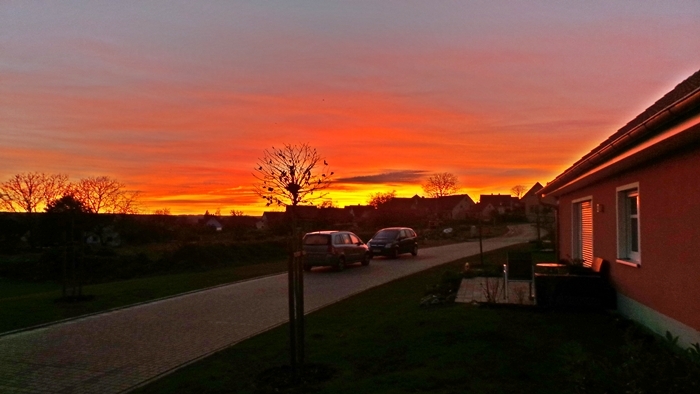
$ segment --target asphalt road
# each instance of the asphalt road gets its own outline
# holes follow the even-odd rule
[[[286,273],[232,284],[83,318],[0,337],[0,393],[123,393],[243,340],[288,322]],[[305,309],[307,313],[395,279],[479,252],[479,242],[469,242],[419,250],[418,256],[404,255],[397,260],[374,258],[369,266],[349,266],[341,273],[321,268],[305,273]],[[484,252],[536,238],[531,225],[512,226],[507,235],[483,241]]]

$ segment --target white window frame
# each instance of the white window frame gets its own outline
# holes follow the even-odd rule
[[[616,188],[617,222],[617,263],[637,267],[641,267],[641,224],[640,195],[639,182],[624,185]],[[631,213],[631,207],[629,197],[636,197],[636,214]],[[636,232],[637,250],[633,250],[631,243],[633,232]],[[636,230],[631,228],[632,219],[636,219]]]
[[[587,196],[573,200],[572,201],[572,254],[571,258],[578,258],[583,260],[585,266],[590,266],[593,258],[593,215],[593,196]],[[591,246],[590,244],[591,254],[590,259],[584,260],[583,252],[583,251],[582,222],[580,205],[585,202],[589,202],[591,207]]]

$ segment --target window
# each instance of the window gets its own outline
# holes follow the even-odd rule
[[[617,228],[618,250],[618,261],[625,263],[631,263],[638,266],[641,262],[640,233],[639,194],[638,183],[617,188],[617,205],[618,213]]]
[[[592,203],[590,197],[587,198],[574,201],[573,212],[573,241],[572,258],[582,260],[584,266],[591,267],[593,256],[593,230]]]

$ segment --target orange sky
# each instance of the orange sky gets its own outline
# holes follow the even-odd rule
[[[420,185],[431,174],[450,171],[458,176],[463,191],[477,200],[481,193],[509,193],[512,186],[547,182],[697,69],[700,64],[700,6],[691,0],[668,2],[585,2],[531,1],[517,5],[504,1],[474,2],[365,1],[347,2],[222,3],[173,1],[64,1],[51,3],[3,2],[0,6],[0,181],[20,172],[66,173],[73,180],[96,175],[110,175],[140,193],[144,213],[167,207],[175,214],[237,209],[256,216],[265,209],[263,200],[253,194],[253,168],[264,149],[284,144],[308,143],[327,159],[336,178],[328,196],[337,206],[365,203],[372,192],[396,190],[402,198],[422,193]]]

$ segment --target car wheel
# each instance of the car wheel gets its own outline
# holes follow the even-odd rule
[[[341,256],[336,266],[336,270],[339,271],[343,271],[345,268],[345,258]]]
[[[398,258],[399,254],[398,248],[393,248],[389,256],[390,258],[394,259]]]
[[[361,262],[361,263],[363,266],[367,266],[370,264],[371,256],[369,253],[366,253],[363,258]]]
[[[418,252],[418,246],[416,245],[414,245],[412,250],[411,253],[413,256],[417,256]]]

